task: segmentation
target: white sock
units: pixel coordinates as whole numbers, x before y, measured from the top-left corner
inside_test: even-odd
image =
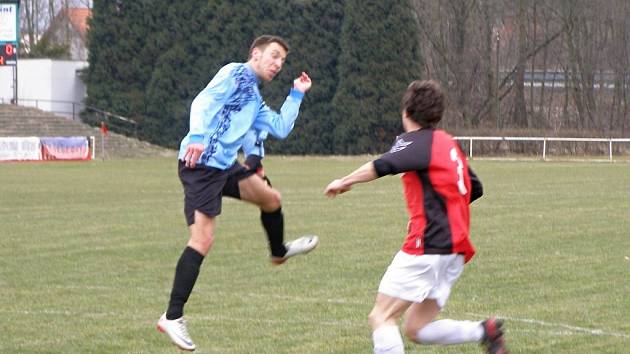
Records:
[[[458,321],[447,319],[432,322],[423,327],[416,335],[418,341],[424,344],[440,344],[444,345],[457,344],[471,342],[478,342],[482,339],[483,333],[483,328],[480,321]]]
[[[404,354],[404,346],[402,338],[399,331],[398,326],[388,325],[382,325],[375,330],[372,335],[373,339],[374,347],[374,354]]]

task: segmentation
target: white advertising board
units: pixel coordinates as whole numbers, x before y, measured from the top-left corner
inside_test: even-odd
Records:
[[[0,3],[0,43],[18,43],[18,31],[17,27],[18,19],[18,9],[17,4],[12,4]]]
[[[0,161],[13,161],[36,160],[42,160],[40,140],[38,137],[2,137],[0,140]]]

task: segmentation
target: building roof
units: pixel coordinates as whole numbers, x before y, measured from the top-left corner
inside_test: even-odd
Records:
[[[91,15],[91,9],[87,8],[65,8],[59,12],[58,16],[63,16],[67,18],[69,22],[75,29],[79,34],[84,41],[87,39],[88,19]]]
[[[85,8],[69,8],[63,8],[59,11],[42,36],[42,39],[48,39],[53,44],[69,46],[69,59],[76,60],[86,60],[87,56],[87,36],[89,27],[88,20],[91,16],[91,9]]]

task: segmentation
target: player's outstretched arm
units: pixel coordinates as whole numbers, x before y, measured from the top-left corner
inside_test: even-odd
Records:
[[[329,197],[334,197],[339,194],[349,191],[354,184],[368,182],[378,178],[374,165],[372,161],[370,161],[357,169],[353,172],[343,178],[332,181],[325,189],[324,194]]]
[[[304,71],[299,78],[295,78],[292,90],[282,106],[279,114],[265,104],[263,104],[254,122],[253,127],[258,130],[265,131],[277,138],[282,139],[286,138],[293,128],[298,115],[301,102],[304,95],[311,87],[312,83],[310,78]]]

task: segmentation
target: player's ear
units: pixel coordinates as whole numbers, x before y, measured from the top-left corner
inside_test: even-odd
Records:
[[[262,52],[259,47],[254,47],[251,52],[251,58],[255,60],[255,61],[259,60],[262,53]]]

